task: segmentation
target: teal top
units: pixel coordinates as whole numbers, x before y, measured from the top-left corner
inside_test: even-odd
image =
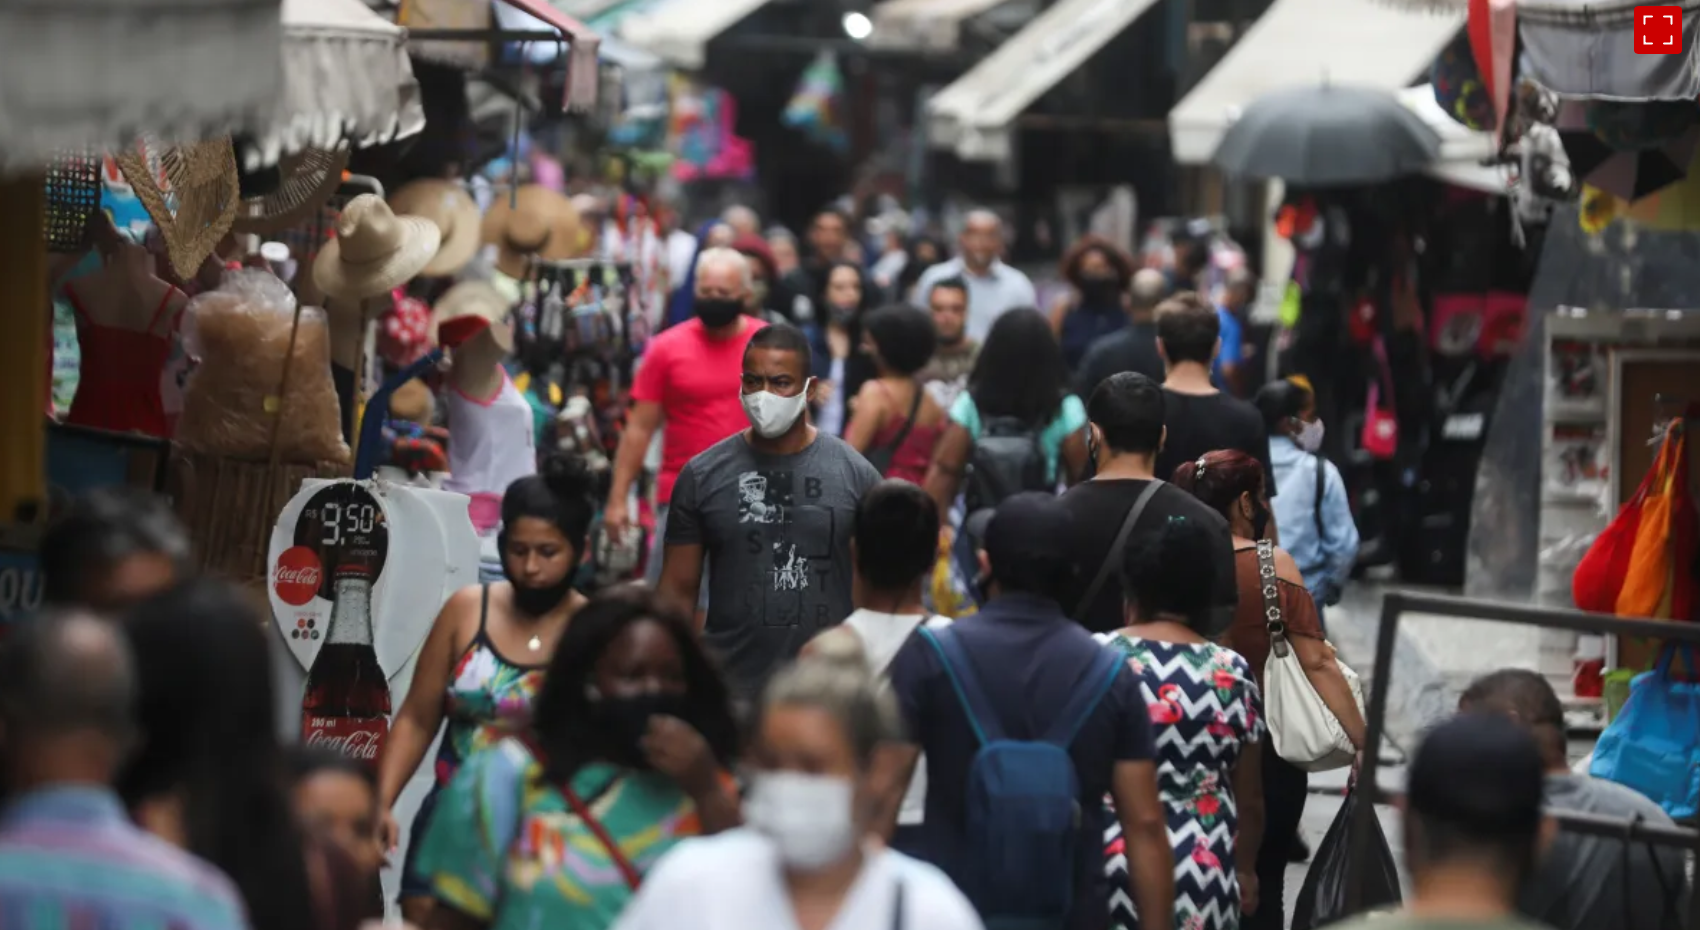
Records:
[[[1058,481],[1060,449],[1066,438],[1086,426],[1087,422],[1085,407],[1079,398],[1071,394],[1064,399],[1056,417],[1040,432],[1039,441],[1047,462],[1047,481]],[[958,394],[949,412],[950,420],[963,426],[973,439],[978,439],[982,428],[980,416],[972,396],[965,391]]]

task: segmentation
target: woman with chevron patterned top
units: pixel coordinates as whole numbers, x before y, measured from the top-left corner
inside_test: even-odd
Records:
[[[1257,909],[1258,885],[1253,867],[1264,824],[1259,751],[1244,751],[1263,737],[1261,697],[1250,668],[1241,655],[1209,641],[1225,631],[1213,628],[1212,595],[1217,564],[1212,548],[1218,541],[1204,525],[1177,516],[1155,533],[1128,539],[1123,567],[1127,628],[1098,638],[1125,654],[1149,706],[1158,770],[1159,794],[1166,810],[1168,835],[1175,855],[1174,930],[1237,930],[1242,915]],[[1106,867],[1112,888],[1127,888],[1126,863],[1119,827],[1110,828]],[[1111,898],[1111,926],[1122,930],[1138,925],[1132,902],[1121,892]]]

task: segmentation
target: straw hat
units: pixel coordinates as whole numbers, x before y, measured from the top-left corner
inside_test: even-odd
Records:
[[[535,184],[520,186],[511,196],[500,194],[484,218],[482,230],[483,241],[497,246],[496,268],[510,278],[525,278],[530,258],[560,260],[578,257],[583,250],[578,212],[562,193]]]
[[[176,205],[170,204],[144,149],[158,151],[159,147],[145,142],[111,154],[162,236],[171,265],[181,278],[192,279],[232,226],[241,201],[234,149],[228,136],[166,148],[159,154],[160,170],[167,180]]]
[[[498,347],[510,354],[514,347],[513,329],[509,320],[511,306],[507,298],[490,283],[482,281],[465,281],[455,285],[439,298],[433,308],[432,322],[439,344],[452,348],[470,339],[483,329],[488,329]]]
[[[437,252],[420,273],[423,277],[449,277],[459,272],[473,259],[481,244],[480,213],[477,203],[461,185],[453,181],[434,179],[420,179],[403,186],[388,198],[391,207],[396,213],[430,219],[441,231],[441,243]]]
[[[441,235],[435,223],[428,219],[410,216],[396,216],[382,199],[373,194],[363,194],[350,201],[338,217],[335,237],[325,244],[314,262],[313,279],[318,288],[331,298],[362,299],[385,293],[415,277],[438,251]]]

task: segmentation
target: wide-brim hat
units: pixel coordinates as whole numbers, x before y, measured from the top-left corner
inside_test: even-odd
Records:
[[[337,220],[335,235],[321,250],[314,263],[313,279],[316,286],[329,298],[364,299],[386,293],[416,277],[437,252],[441,241],[441,234],[436,224],[428,218],[396,215],[385,201],[374,194],[363,194],[353,199],[344,207]]]
[[[457,182],[435,179],[420,179],[407,184],[388,197],[388,201],[394,213],[425,218],[435,223],[441,234],[441,242],[437,252],[419,273],[425,277],[450,277],[462,270],[475,256],[481,244],[481,216],[476,200]]]
[[[485,216],[482,226],[482,240],[497,247],[496,269],[511,278],[525,278],[531,259],[562,260],[579,257],[587,252],[590,244],[584,241],[578,212],[565,195],[540,185],[523,185],[510,194],[500,194]]]
[[[450,347],[462,343],[487,326],[496,344],[505,352],[512,353],[514,345],[513,331],[510,319],[511,305],[506,297],[492,284],[482,281],[464,281],[453,286],[438,299],[432,309],[432,328],[439,343]]]

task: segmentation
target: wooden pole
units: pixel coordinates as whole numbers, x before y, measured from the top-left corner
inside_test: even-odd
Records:
[[[51,306],[48,293],[46,245],[44,235],[45,188],[42,176],[0,179],[0,317],[5,319],[7,336],[0,339],[0,524],[45,520],[47,502],[45,466],[49,360],[51,355]]]

